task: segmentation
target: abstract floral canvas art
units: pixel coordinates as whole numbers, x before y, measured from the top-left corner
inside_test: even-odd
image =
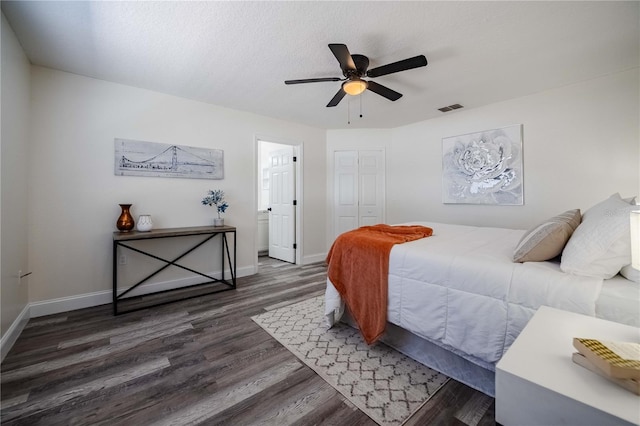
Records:
[[[457,136],[442,138],[443,160],[443,204],[468,204],[523,205],[522,130],[522,124]]]

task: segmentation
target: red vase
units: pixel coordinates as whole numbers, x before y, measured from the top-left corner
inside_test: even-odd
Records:
[[[119,204],[122,210],[122,211],[116,223],[117,229],[122,232],[128,232],[134,228],[135,223],[133,217],[130,212],[131,204]]]

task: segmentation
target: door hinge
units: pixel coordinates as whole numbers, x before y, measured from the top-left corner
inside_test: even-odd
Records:
[[[296,162],[297,161],[297,157],[295,156],[293,156],[293,162]]]
[[[293,249],[297,249],[297,245],[295,242],[293,245]]]
[[[297,200],[293,200],[293,205],[296,206],[297,204]]]

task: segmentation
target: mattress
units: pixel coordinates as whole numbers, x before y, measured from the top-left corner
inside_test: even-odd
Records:
[[[603,319],[633,326],[640,327],[640,284],[631,281],[620,275],[617,275],[612,278],[604,281],[601,292],[596,302],[596,316]]]
[[[422,222],[417,224],[431,227],[435,231],[432,237],[394,246],[390,256],[388,321],[405,329],[416,335],[448,349],[486,368],[491,368],[508,348],[537,309],[542,305],[625,323],[637,326],[640,301],[639,286],[619,276],[605,282],[600,279],[567,274],[560,271],[558,262],[539,262],[515,263],[511,260],[514,248],[525,231],[499,228],[489,228]],[[328,285],[326,303],[329,322],[337,320],[343,308],[336,291]]]

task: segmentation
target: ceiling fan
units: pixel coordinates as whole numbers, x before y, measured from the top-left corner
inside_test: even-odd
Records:
[[[373,78],[411,69],[426,66],[428,61],[425,56],[421,55],[388,64],[368,70],[369,60],[366,56],[357,54],[351,55],[345,44],[329,44],[328,46],[338,61],[340,65],[344,78],[334,77],[303,79],[284,81],[287,85],[304,83],[327,82],[334,82],[343,81],[341,88],[339,90],[326,106],[333,107],[337,105],[346,94],[357,95],[367,89],[392,101],[398,100],[402,95],[394,90],[370,80],[366,81],[362,79],[364,77]]]

